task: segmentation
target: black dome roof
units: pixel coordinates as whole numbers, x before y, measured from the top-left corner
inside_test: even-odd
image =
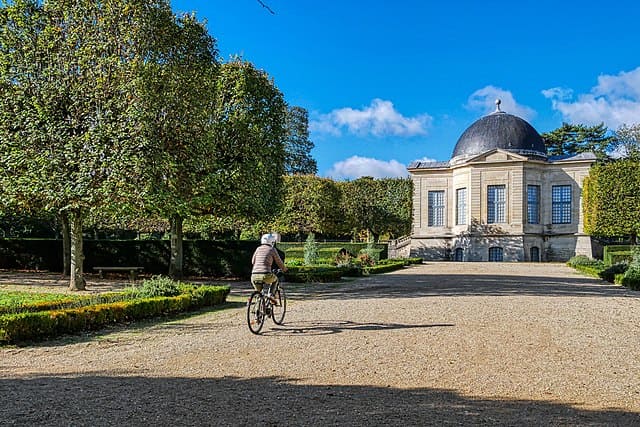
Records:
[[[544,142],[539,133],[526,121],[516,116],[499,110],[474,122],[460,137],[453,151],[452,160],[457,158],[464,159],[497,148],[518,153],[530,157],[546,157],[546,150]]]

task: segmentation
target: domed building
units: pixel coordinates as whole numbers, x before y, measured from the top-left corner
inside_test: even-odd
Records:
[[[500,101],[496,101],[497,111],[476,121],[460,137],[448,162],[413,162],[408,168],[414,184],[413,227],[411,238],[411,255],[431,260],[482,261],[565,261],[577,254],[591,255],[591,238],[583,232],[583,220],[581,198],[582,183],[596,159],[594,153],[584,153],[573,156],[548,157],[543,139],[537,131],[523,119],[500,110]]]

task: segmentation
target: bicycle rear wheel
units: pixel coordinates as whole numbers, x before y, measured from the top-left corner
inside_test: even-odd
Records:
[[[254,291],[249,298],[247,305],[247,320],[248,326],[250,331],[255,334],[259,334],[264,324],[265,318],[265,306],[264,301],[260,292]]]
[[[278,287],[273,296],[275,301],[272,305],[271,316],[274,322],[278,325],[282,325],[283,323],[286,311],[286,293],[282,287]]]

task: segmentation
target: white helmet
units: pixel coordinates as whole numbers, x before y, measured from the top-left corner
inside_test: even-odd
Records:
[[[261,244],[268,244],[272,246],[277,242],[277,236],[271,233],[266,234],[262,235],[261,240]]]

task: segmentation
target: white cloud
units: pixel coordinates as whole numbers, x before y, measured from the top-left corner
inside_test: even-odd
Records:
[[[345,160],[335,163],[332,168],[328,171],[326,175],[334,179],[355,179],[364,176],[370,176],[376,178],[399,177],[404,177],[408,176],[406,166],[395,160],[387,161],[389,162],[376,159],[357,156],[353,156]]]
[[[505,112],[521,117],[526,120],[532,120],[536,115],[535,110],[526,106],[518,104],[511,92],[494,86],[489,85],[476,91],[470,95],[467,104],[467,108],[488,114],[496,110],[495,100],[501,99],[500,109]]]
[[[603,122],[611,129],[617,128],[623,124],[632,124],[640,122],[640,67],[628,72],[622,72],[617,75],[607,75],[599,76],[597,85],[592,88],[589,93],[579,94],[575,100],[566,94],[571,94],[571,89],[554,88],[543,91],[543,95],[552,101],[552,107],[561,113],[565,122],[593,125]]]
[[[544,90],[543,89],[542,94],[547,98],[552,98],[560,100],[570,100],[573,96],[573,92],[571,89],[556,87],[548,89]]]
[[[418,115],[413,117],[405,117],[397,111],[391,101],[379,99],[374,99],[369,106],[359,110],[348,107],[334,110],[328,114],[322,115],[317,119],[310,122],[310,130],[314,132],[327,133],[334,135],[340,135],[343,130],[356,135],[365,135],[370,134],[377,137],[386,136],[396,136],[407,137],[427,134],[427,128],[431,125],[432,117],[427,114]]]

